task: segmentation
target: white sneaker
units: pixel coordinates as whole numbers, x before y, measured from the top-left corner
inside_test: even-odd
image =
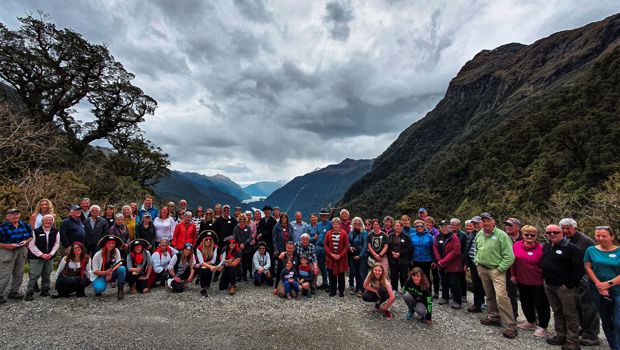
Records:
[[[544,338],[548,336],[548,333],[546,329],[541,327],[538,327],[537,325],[535,332],[534,330],[533,336],[537,337],[541,337]]]
[[[537,328],[537,327],[535,323],[523,322],[517,325],[518,328],[525,330],[533,330]]]

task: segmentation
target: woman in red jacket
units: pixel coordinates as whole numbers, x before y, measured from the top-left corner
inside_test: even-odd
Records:
[[[338,289],[340,297],[344,297],[345,283],[345,274],[348,270],[348,261],[347,257],[349,246],[348,235],[341,227],[341,220],[335,217],[332,221],[332,230],[328,231],[325,236],[324,246],[326,253],[326,266],[329,272],[330,286],[330,296],[332,297],[336,295],[336,290]]]
[[[196,243],[197,233],[196,225],[192,221],[192,213],[189,211],[184,211],[183,221],[176,225],[174,231],[172,241],[172,246],[179,251],[183,250],[186,243],[190,243],[194,247]]]
[[[433,249],[436,262],[432,264],[434,269],[435,265],[439,269],[442,291],[442,299],[437,303],[441,305],[449,302],[451,292],[453,301],[451,305],[453,309],[461,309],[461,291],[460,282],[461,276],[460,272],[464,272],[461,257],[460,243],[458,237],[450,231],[449,222],[443,220],[439,223],[440,234],[435,237]]]

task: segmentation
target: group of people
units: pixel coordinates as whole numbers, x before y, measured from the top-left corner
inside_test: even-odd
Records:
[[[483,325],[503,327],[502,335],[509,338],[517,337],[518,329],[533,331],[533,335],[546,338],[547,343],[567,349],[579,349],[581,345],[597,345],[600,322],[610,347],[620,349],[620,254],[611,226],[596,226],[593,239],[578,230],[577,222],[569,217],[547,226],[543,232],[512,217],[503,220],[503,231],[489,212],[465,221],[463,229],[459,219],[435,221],[424,208],[420,208],[416,220],[403,214],[398,221],[387,215],[383,220],[354,217],[344,208],[335,218],[325,209],[311,216],[308,224],[298,211],[290,221],[288,214],[268,205],[253,212],[218,204],[213,209],[198,207],[190,211],[185,200],[156,208],[150,195],[141,204],[131,203],[116,213],[114,206],[98,207],[85,198],[70,208],[68,216],[60,222],[49,199],[40,199],[28,223],[21,220],[20,211],[14,208],[7,211],[5,221],[0,227],[0,303],[5,303],[5,291],[10,284],[7,298],[33,300],[35,291],[50,297],[51,277],[57,255],[61,255],[55,275],[55,297],[83,296],[91,283],[94,294],[100,297],[107,288],[117,288],[117,299],[123,299],[126,283],[131,293],[146,293],[158,286],[165,286],[173,292],[184,292],[192,282],[200,285],[200,293],[207,298],[211,283],[219,282],[219,288],[234,296],[240,283],[252,280],[255,285],[273,287],[273,293],[287,299],[312,296],[322,288],[332,297],[344,297],[347,284],[352,294],[371,304],[388,319],[392,319],[391,306],[401,296],[408,309],[406,319],[432,324],[433,299],[458,311],[467,300],[467,272],[471,279],[473,298],[467,312],[480,313],[486,306],[487,316],[479,320]],[[20,293],[26,257],[29,263],[29,278],[25,296]],[[547,332],[552,310],[555,323],[555,336]],[[517,297],[525,320],[517,324],[519,313]]]

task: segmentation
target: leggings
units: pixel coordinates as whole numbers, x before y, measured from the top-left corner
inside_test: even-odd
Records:
[[[366,302],[375,302],[377,306],[387,301],[389,297],[388,290],[383,286],[378,289],[378,295],[375,293],[367,291],[364,292],[362,296],[362,300]]]
[[[211,284],[213,276],[213,275],[212,271],[208,268],[199,268],[198,271],[200,278],[200,285],[202,289],[209,288]]]
[[[399,285],[399,280],[401,287],[403,286],[408,277],[408,271],[409,267],[408,264],[402,263],[397,263],[389,265],[389,274],[392,287],[393,291],[398,291]]]
[[[550,306],[545,293],[544,286],[517,284],[521,302],[521,308],[528,322],[535,324],[538,317],[538,325],[543,328],[547,328],[550,318]]]

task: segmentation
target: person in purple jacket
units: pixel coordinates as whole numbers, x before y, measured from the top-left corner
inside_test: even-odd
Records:
[[[523,240],[517,241],[513,246],[513,250],[515,257],[515,261],[511,268],[511,281],[516,284],[519,292],[521,303],[521,308],[525,316],[527,321],[518,324],[518,327],[525,330],[534,330],[534,336],[546,338],[547,334],[546,328],[548,327],[550,316],[550,307],[545,292],[541,265],[543,247],[538,241],[538,232],[536,228],[527,224],[522,229]],[[538,325],[535,323],[538,317]]]

